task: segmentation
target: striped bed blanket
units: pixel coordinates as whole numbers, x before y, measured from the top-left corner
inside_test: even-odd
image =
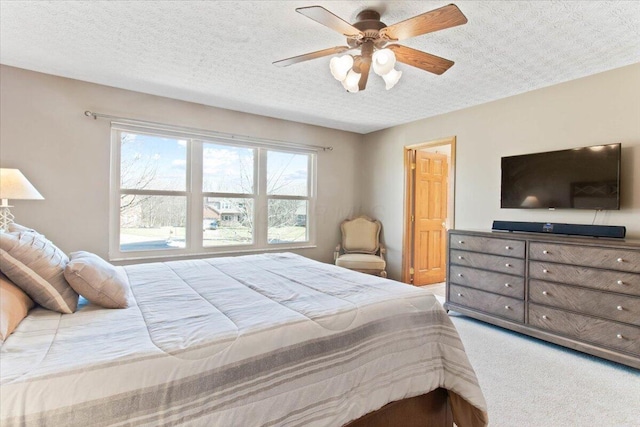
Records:
[[[443,387],[452,393],[454,419],[486,420],[486,403],[456,330],[433,295],[419,288],[317,262],[295,254],[285,253],[142,264],[123,267],[131,284],[131,301],[128,309],[106,309],[84,302],[76,313],[63,315],[37,307],[2,345],[0,364],[0,424],[4,427],[24,425],[69,426],[340,426],[392,402]]]

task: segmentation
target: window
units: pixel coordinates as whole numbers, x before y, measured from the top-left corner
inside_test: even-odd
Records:
[[[187,154],[185,140],[151,135],[136,134],[124,131],[120,133],[119,192],[119,210],[120,216],[119,239],[119,250],[124,251],[134,251],[164,248],[185,248],[185,230],[187,219],[187,178],[185,169]]]
[[[304,242],[308,240],[308,226],[309,162],[308,155],[287,152],[273,151],[267,151],[267,174],[266,183],[268,198],[268,243],[279,243]]]
[[[188,134],[163,131],[156,133],[133,126],[114,125],[113,129],[110,258],[120,259],[214,252],[228,252],[313,246],[313,226],[315,153],[309,150],[272,148],[258,144],[229,143],[223,140],[196,138]]]

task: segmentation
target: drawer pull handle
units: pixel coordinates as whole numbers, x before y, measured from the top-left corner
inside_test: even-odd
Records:
[[[542,319],[547,320],[548,319],[547,315],[543,315],[542,318]]]
[[[623,306],[619,305],[616,307],[618,311],[622,311],[624,310]]]
[[[626,284],[621,280],[618,280],[617,283],[618,285],[622,285]]]
[[[464,259],[464,257],[462,256],[458,256],[459,261],[460,260]]]
[[[508,288],[512,286],[508,283],[504,283],[506,284],[504,286]]]
[[[546,273],[544,274],[548,273],[548,270],[547,269],[543,269],[543,273]]]
[[[463,274],[462,273],[458,273],[458,277],[463,277]]]
[[[462,294],[461,293],[457,293],[458,298],[459,297],[462,297]]]
[[[542,294],[546,296],[547,294],[548,296],[548,292],[547,291],[543,291]]]
[[[619,258],[618,257],[617,262],[620,263],[624,262],[624,259],[623,258]]]
[[[509,310],[512,308],[508,305],[505,305],[505,309]]]
[[[509,263],[506,263],[505,265],[506,267],[510,267],[513,266]]]
[[[506,251],[507,250],[511,250],[513,248],[509,246],[505,246]]]
[[[549,254],[549,251],[547,250],[543,250],[543,254]]]
[[[624,338],[622,334],[618,334],[615,336],[619,339],[623,339]]]
[[[462,240],[459,240],[458,242],[459,244],[463,244],[466,243]]]

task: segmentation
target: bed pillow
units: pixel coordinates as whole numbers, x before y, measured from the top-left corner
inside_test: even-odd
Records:
[[[28,312],[34,305],[33,300],[18,287],[13,283],[4,275],[0,272],[0,342],[5,341],[22,320],[26,317]]]
[[[16,223],[10,223],[8,227],[8,232],[30,232],[37,233],[35,230]]]
[[[74,290],[91,302],[106,308],[126,308],[128,305],[129,285],[127,276],[122,269],[117,268],[100,257],[92,253],[84,251],[70,253],[71,258],[65,269],[64,273],[65,277]]]
[[[78,295],[71,287],[64,277],[64,270],[69,258],[58,248],[44,236],[34,231],[16,232],[0,233],[0,270],[37,303],[48,309],[66,314],[75,312],[78,301]]]

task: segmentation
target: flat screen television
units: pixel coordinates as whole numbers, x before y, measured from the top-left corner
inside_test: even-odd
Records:
[[[620,209],[620,183],[621,143],[611,144],[505,157],[501,159],[502,178],[501,183],[501,208],[533,209],[537,208],[550,209],[575,209],[616,210]]]

